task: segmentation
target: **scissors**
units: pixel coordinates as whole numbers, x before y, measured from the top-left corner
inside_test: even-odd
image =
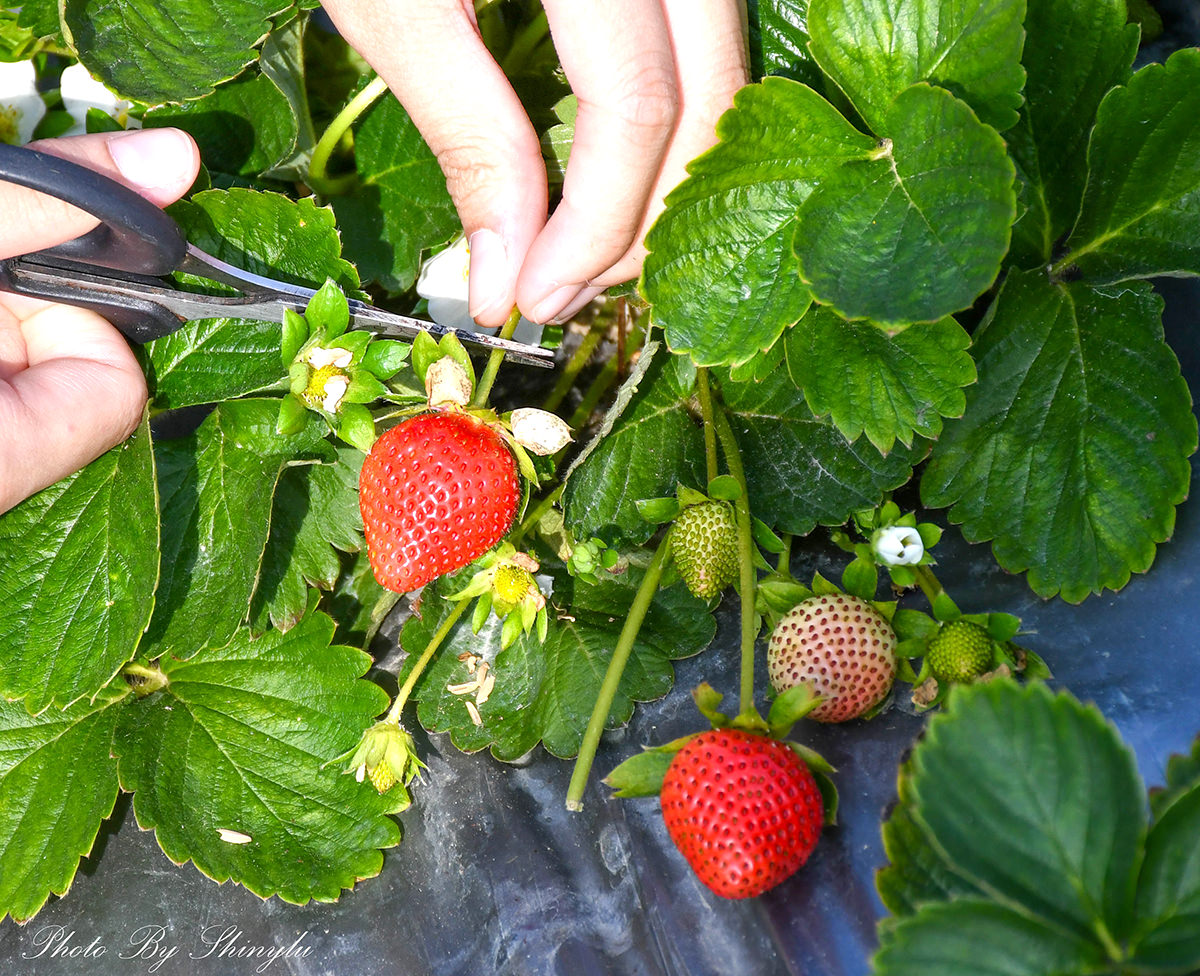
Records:
[[[92,309],[100,313],[133,342],[142,343],[173,333],[189,320],[223,318],[282,321],[285,308],[302,313],[315,290],[251,273],[213,257],[188,242],[178,224],[162,210],[127,187],[95,171],[41,151],[0,143],[0,179],[48,194],[84,210],[102,221],[95,229],[60,246],[0,261],[0,290]],[[410,338],[423,331],[437,338],[454,333],[464,345],[499,351],[515,362],[549,368],[553,366],[554,351],[497,337],[445,327],[425,320],[388,312],[356,299],[349,299],[352,325],[377,333]],[[204,295],[174,288],[164,279],[176,270],[234,287],[240,294],[233,296]]]

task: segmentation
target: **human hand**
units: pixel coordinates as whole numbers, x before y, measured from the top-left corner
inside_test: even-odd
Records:
[[[0,512],[77,470],[131,434],[142,417],[147,391],[143,373],[122,335],[95,312],[0,292]],[[190,137],[178,130],[165,128],[45,140],[30,144],[36,148],[78,162],[118,180],[160,206],[173,202],[191,186],[199,167],[199,152]],[[89,231],[97,219],[57,199],[0,181],[0,212],[6,216],[0,228],[0,259],[55,246]]]
[[[481,325],[500,326],[516,303],[527,318],[537,322],[567,318],[607,287],[637,276],[645,256],[642,238],[662,208],[662,199],[684,176],[686,163],[716,142],[714,123],[748,79],[741,0],[543,0],[555,46],[579,104],[573,144],[560,203],[547,221],[548,190],[538,137],[510,85],[476,33],[472,0],[395,0],[371,5],[350,0],[323,0],[342,36],[383,76],[437,156],[471,245],[470,311]]]

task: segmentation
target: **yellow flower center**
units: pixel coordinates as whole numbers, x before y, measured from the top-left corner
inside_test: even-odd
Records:
[[[19,131],[18,124],[22,113],[14,107],[4,105],[0,105],[0,143],[15,145],[19,143]]]
[[[532,575],[527,571],[511,565],[504,565],[497,569],[493,585],[496,595],[502,603],[514,605],[520,603],[536,585]]]
[[[339,378],[348,383],[349,379],[347,372],[334,365],[330,364],[311,370],[308,383],[302,395],[304,402],[311,408],[318,409],[324,407],[329,410],[329,406],[326,402],[328,394],[326,387],[330,381]],[[340,392],[344,393],[344,386]]]

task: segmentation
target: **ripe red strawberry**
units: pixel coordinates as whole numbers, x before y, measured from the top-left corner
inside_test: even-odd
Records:
[[[891,689],[896,673],[896,637],[889,622],[866,600],[842,594],[809,597],[800,602],[779,621],[769,640],[767,661],[770,682],[778,693],[804,682],[825,699],[808,716],[826,722],[841,722],[860,716],[881,702]]]
[[[360,502],[370,562],[379,584],[396,592],[408,592],[471,562],[498,542],[511,525],[521,496],[516,461],[496,432],[481,421],[462,413],[433,411],[406,420],[380,435],[365,460],[360,477]]]
[[[673,758],[664,776],[661,793],[662,814],[670,837],[701,881],[720,897],[741,898],[756,896],[782,882],[804,864],[815,847],[824,819],[823,801],[811,770],[787,744],[765,736],[727,728],[705,731],[688,742]]]

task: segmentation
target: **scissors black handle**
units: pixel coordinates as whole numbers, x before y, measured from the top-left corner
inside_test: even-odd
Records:
[[[63,200],[98,218],[101,224],[88,233],[58,246],[38,253],[90,265],[143,275],[164,275],[174,271],[184,259],[188,243],[178,225],[158,207],[124,185],[82,165],[34,149],[0,144],[0,180],[9,181]]]

